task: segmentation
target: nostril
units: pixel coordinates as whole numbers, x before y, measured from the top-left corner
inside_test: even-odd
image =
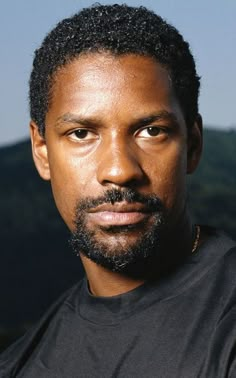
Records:
[[[114,157],[107,155],[102,157],[104,158],[99,162],[97,169],[97,179],[100,184],[105,184],[110,183],[121,186],[126,186],[132,182],[142,181],[144,177],[144,173],[140,164],[138,160],[133,156],[125,154],[119,154]]]

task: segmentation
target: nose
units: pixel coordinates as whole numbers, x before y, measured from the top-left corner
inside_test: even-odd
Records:
[[[137,153],[126,143],[109,143],[108,145],[101,147],[100,156],[98,159],[97,174],[97,178],[98,182],[102,185],[107,185],[111,184],[122,187],[123,186],[137,185],[144,180],[144,173],[141,167]]]

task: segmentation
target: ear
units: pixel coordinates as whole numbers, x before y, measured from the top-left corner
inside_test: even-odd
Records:
[[[32,148],[32,153],[34,162],[38,172],[41,177],[45,180],[50,180],[50,171],[48,159],[47,147],[45,138],[40,134],[38,126],[32,121],[30,123],[30,132]]]
[[[203,136],[202,133],[202,118],[200,114],[199,113],[192,127],[188,131],[188,143],[187,141],[188,146],[187,165],[187,174],[190,174],[194,172],[197,167],[198,166],[202,151]]]

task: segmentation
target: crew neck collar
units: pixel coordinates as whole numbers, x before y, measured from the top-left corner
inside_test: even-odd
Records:
[[[187,290],[204,276],[213,265],[218,262],[219,258],[224,254],[226,249],[236,244],[224,234],[212,230],[211,236],[200,246],[198,251],[185,260],[183,264],[175,271],[154,283],[147,282],[126,293],[110,297],[105,297],[93,296],[88,289],[88,283],[86,278],[84,278],[79,298],[78,307],[78,313],[84,319],[97,324],[114,326],[118,324],[124,319],[136,314],[141,311],[150,306],[155,302],[172,298],[177,296]],[[224,247],[221,253],[213,258],[212,255],[215,254],[215,246],[219,243]]]
[[[121,320],[132,315],[135,312],[139,311],[147,306],[150,300],[150,293],[152,291],[152,287],[149,283],[145,283],[132,290],[125,293],[110,297],[94,296],[91,294],[88,288],[88,283],[86,278],[84,278],[81,292],[79,311],[81,316],[86,319],[98,324],[114,325],[120,323]]]

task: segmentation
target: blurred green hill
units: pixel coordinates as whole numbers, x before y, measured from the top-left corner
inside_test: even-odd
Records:
[[[226,131],[207,129],[204,132],[204,143],[203,154],[200,165],[195,173],[189,177],[189,203],[191,211],[196,221],[203,224],[209,224],[216,227],[221,228],[229,234],[236,240],[236,130]]]
[[[54,300],[66,289],[71,286],[82,277],[83,271],[79,258],[73,255],[67,243],[68,232],[57,212],[52,197],[49,183],[43,182],[38,176],[32,162],[30,142],[26,141],[9,147],[0,148],[0,164],[1,174],[0,197],[0,239],[1,243],[0,264],[0,296],[1,300],[0,323],[0,349],[4,347],[26,328],[37,320],[50,304]],[[189,202],[192,214],[196,222],[204,224],[209,224],[223,229],[236,239],[236,131],[222,131],[207,129],[204,133],[204,151],[202,161],[196,173],[189,177]]]

